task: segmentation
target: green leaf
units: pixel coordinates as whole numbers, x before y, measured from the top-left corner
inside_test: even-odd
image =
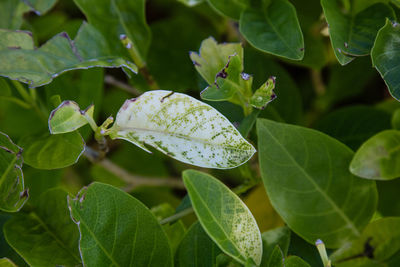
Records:
[[[295,256],[289,256],[289,257],[285,259],[285,267],[311,267],[311,265],[306,262],[299,257]]]
[[[259,119],[257,123],[261,175],[269,197],[273,206],[292,230],[311,243],[318,239],[323,240],[326,245],[331,248],[339,247],[349,239],[358,237],[362,228],[368,223],[375,211],[377,204],[377,194],[375,182],[357,178],[348,171],[348,167],[353,154],[351,150],[341,143],[326,135],[311,129]]]
[[[10,259],[6,258],[1,258],[0,261],[0,267],[16,267],[18,266],[14,264]]]
[[[321,2],[326,20],[329,26],[329,31],[331,42],[335,56],[341,65],[345,65],[352,61],[355,57],[348,56],[344,53],[342,49],[347,41],[346,34],[350,32],[348,28],[351,25],[348,17],[347,17],[341,12],[339,7],[338,0],[321,0]]]
[[[22,1],[8,0],[0,0],[0,29],[4,29],[17,30],[19,29],[23,21],[23,14],[28,11],[29,11],[29,7]]]
[[[350,164],[350,171],[356,175],[364,178],[376,180],[388,180],[400,177],[400,168],[399,164],[400,160],[400,132],[396,130],[386,130],[375,135],[362,144],[360,148],[356,152]]]
[[[263,109],[272,101],[276,98],[276,95],[273,90],[274,90],[275,86],[275,77],[270,77],[261,87],[256,90],[250,100],[250,104],[254,107],[259,109]]]
[[[182,240],[175,255],[175,266],[180,267],[199,266],[208,266],[213,267],[217,266],[216,263],[217,257],[221,252],[217,245],[213,242],[204,230],[198,221],[191,226]]]
[[[276,246],[280,247],[281,256],[282,254],[281,258],[286,256],[289,248],[290,240],[291,233],[289,228],[285,226],[286,227],[281,227],[262,233],[263,249],[262,261],[260,266],[265,267],[269,266],[268,262]]]
[[[358,239],[354,240],[340,248],[331,255],[330,258],[335,266],[366,266],[364,262],[372,261],[377,264],[385,262],[392,256],[400,250],[400,217],[387,217],[372,222],[363,230],[362,234]]]
[[[30,266],[75,266],[79,265],[81,261],[78,249],[78,240],[79,234],[77,229],[70,217],[67,205],[67,193],[61,189],[52,189],[42,194],[35,207],[28,212],[18,214],[4,224],[4,233],[7,241],[24,259]]]
[[[140,61],[145,61],[151,40],[151,32],[146,22],[145,13],[145,0],[127,1],[123,0],[75,0],[74,1],[85,15],[90,23],[100,31],[106,39],[106,43],[115,50],[118,55],[123,55],[127,53],[126,49],[120,41],[119,37],[123,34],[127,36],[133,43],[133,47],[136,51]],[[137,61],[135,64],[139,64]]]
[[[190,57],[196,69],[199,73],[210,85],[214,83],[217,77],[216,76],[226,65],[230,56],[237,55],[241,65],[243,62],[243,48],[240,43],[224,43],[218,44],[214,38],[210,37],[202,41],[200,48],[199,53],[191,52]],[[240,67],[240,71],[242,71],[243,67]]]
[[[205,1],[206,0],[177,0],[180,2],[186,5],[191,7],[199,4]]]
[[[187,170],[183,172],[183,180],[187,189],[193,208],[203,228],[211,239],[218,245],[221,250],[239,262],[244,264],[249,260],[253,260],[256,265],[260,265],[262,253],[262,244],[261,235],[254,217],[244,203],[220,181],[209,175],[195,170]]]
[[[247,0],[233,0],[235,1],[227,0],[208,0],[208,3],[219,13],[226,16],[236,20],[239,20],[241,13],[246,7],[249,3],[251,1]]]
[[[400,109],[397,109],[393,114],[391,120],[391,124],[392,128],[396,130],[400,130]]]
[[[28,191],[24,189],[24,182],[22,169],[22,163],[23,161],[21,156],[22,150],[19,146],[15,145],[9,137],[0,131],[0,210],[8,212],[16,212],[20,210],[28,198]]]
[[[114,53],[112,48],[108,46],[103,36],[92,26],[88,24],[83,24],[73,42],[66,33],[62,33],[57,35],[39,48],[34,48],[32,37],[26,32],[13,32],[0,30],[1,41],[0,44],[0,75],[26,83],[33,87],[40,86],[51,82],[53,78],[68,70],[95,67],[126,67],[135,72],[137,69],[135,65],[125,59]]]
[[[378,71],[384,80],[388,88],[390,93],[395,99],[400,100],[400,82],[399,77],[400,77],[398,68],[400,60],[400,25],[396,22],[392,23],[387,19],[385,26],[380,29],[378,33],[373,47],[371,53],[372,62],[374,66]]]
[[[73,101],[68,101],[63,102],[55,109],[51,113],[49,119],[49,129],[51,134],[60,134],[64,133],[71,132],[87,124],[88,122],[85,116],[89,116],[93,119],[94,105],[89,106],[86,110],[82,111],[77,103]]]
[[[225,117],[210,106],[186,95],[169,91],[157,90],[144,93],[139,98],[127,100],[117,114],[115,123],[108,133],[112,139],[123,139],[129,141],[147,151],[145,144],[151,145],[163,153],[183,162],[203,167],[224,169],[236,167],[248,161],[255,152],[254,147],[244,139],[236,129]]]
[[[240,31],[249,43],[258,49],[271,54],[294,60],[301,60],[304,55],[304,44],[303,35],[297,18],[296,11],[292,4],[286,0],[272,0],[270,1],[264,0],[261,7],[256,6],[247,8],[242,14],[240,18]]]
[[[303,239],[299,237],[299,236],[292,232],[291,237],[290,244],[288,252],[289,255],[301,255],[301,258],[308,262],[311,266],[316,267],[324,267],[317,249],[316,250],[315,243],[311,245],[312,244],[308,243]]]
[[[23,2],[27,5],[32,8],[33,12],[34,10],[37,15],[42,15],[51,9],[57,2],[57,0],[23,0]]]
[[[282,251],[278,245],[276,245],[271,252],[268,260],[268,264],[264,266],[273,267],[284,267],[284,256]]]
[[[374,43],[378,31],[385,23],[385,18],[394,18],[395,16],[393,10],[388,6],[382,3],[377,3],[365,9],[354,15],[344,14],[341,10],[337,0],[333,1],[322,0],[322,4],[326,18],[329,24],[329,28],[332,45],[339,62],[343,65],[347,62],[342,60],[347,58],[339,55],[340,53],[351,56],[361,56],[368,55]]]
[[[126,193],[109,185],[98,183],[92,183],[89,187],[82,189],[75,199],[68,199],[72,217],[79,227],[81,235],[79,245],[84,266],[108,266],[112,265],[117,266],[172,266],[172,253],[166,236],[160,225],[152,213],[140,202]]]
[[[24,158],[25,163],[35,168],[42,169],[55,169],[67,167],[76,163],[84,150],[85,144],[81,136],[78,132],[55,135],[51,135],[47,134],[38,136],[37,135],[27,136],[19,142],[20,146],[24,149],[22,154]]]

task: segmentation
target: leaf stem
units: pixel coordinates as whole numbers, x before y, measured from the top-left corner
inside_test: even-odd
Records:
[[[323,263],[324,267],[331,267],[331,262],[328,257],[327,254],[325,246],[323,242],[319,239],[315,242],[315,244],[316,246],[320,255],[321,259]]]
[[[171,216],[161,220],[160,223],[161,225],[173,222],[179,220],[181,218],[194,212],[193,208],[191,207],[186,209],[185,209]]]
[[[126,83],[123,82],[116,79],[112,76],[110,75],[106,75],[104,80],[106,84],[108,84],[119,88],[135,96],[139,96],[141,93],[139,90]]]

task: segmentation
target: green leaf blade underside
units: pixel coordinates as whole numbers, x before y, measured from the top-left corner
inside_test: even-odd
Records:
[[[350,171],[357,176],[369,179],[378,180],[388,180],[400,177],[400,132],[396,130],[386,130],[375,135],[362,144],[360,148],[356,152],[350,164]]]
[[[6,222],[4,226],[4,233],[7,241],[24,259],[29,265],[46,267],[55,266],[79,266],[81,262],[78,246],[79,233],[77,228],[71,219],[67,205],[67,193],[61,189],[50,189],[41,195],[33,210],[27,213],[21,213]]]
[[[86,16],[90,24],[99,29],[105,38],[108,45],[114,49],[119,55],[123,55],[127,53],[126,48],[120,43],[120,35],[125,34],[133,42],[133,46],[137,49],[140,57],[143,62],[146,58],[151,39],[151,32],[146,22],[145,13],[145,0],[127,1],[123,0],[73,0]]]
[[[354,58],[343,53],[342,49],[340,49],[347,41],[346,37],[343,33],[348,32],[348,28],[350,23],[348,18],[341,12],[338,4],[338,0],[321,0],[321,4],[323,9],[326,20],[329,26],[329,30],[332,47],[335,55],[337,59],[341,65],[345,65],[352,61]]]
[[[187,95],[161,90],[145,92],[140,97],[126,101],[118,113],[114,124],[109,133],[111,138],[127,140],[147,151],[145,144],[152,146],[165,154],[183,162],[203,167],[224,169],[236,167],[248,161],[255,152],[254,147],[244,139],[232,124],[221,114],[210,106]]]
[[[153,214],[140,202],[126,193],[109,185],[95,182],[91,184],[89,187],[82,189],[75,199],[69,199],[69,204],[71,211],[71,216],[78,225],[80,230],[80,242],[79,246],[84,266],[161,266],[172,266],[172,252],[167,237]]]
[[[216,10],[220,13],[226,16],[239,21],[241,12],[248,6],[250,1],[248,0],[208,0],[208,3]]]
[[[311,129],[260,119],[257,122],[257,128],[259,147],[259,156],[262,178],[272,204],[290,228],[310,243],[314,243],[317,239],[321,239],[330,248],[337,248],[348,240],[360,236],[360,230],[368,223],[376,209],[377,203],[377,192],[375,182],[359,178],[353,175],[347,170],[353,154],[351,150],[336,140],[326,135]]]
[[[222,252],[214,242],[209,238],[207,234],[203,229],[200,223],[196,221],[189,229],[182,240],[177,250],[175,257],[175,266],[179,267],[202,266],[208,266],[213,267],[217,266],[217,256]]]
[[[230,56],[237,54],[242,63],[243,61],[243,46],[239,43],[224,43],[218,44],[214,38],[210,37],[202,41],[200,48],[199,53],[194,52],[190,52],[190,57],[196,69],[202,77],[206,80],[208,84],[212,84],[216,81],[216,76],[226,65]]]
[[[8,212],[18,212],[28,198],[28,194],[24,187],[24,182],[22,168],[23,161],[21,155],[23,149],[13,143],[11,139],[4,133],[0,132],[0,210]]]
[[[361,236],[357,239],[356,239],[335,251],[330,257],[331,260],[334,266],[367,266],[368,262],[372,266],[381,266],[381,264],[387,263],[391,257],[400,251],[400,217],[387,217],[372,222],[364,229]],[[382,265],[385,266],[393,266],[391,265]],[[368,249],[368,247],[373,249]]]
[[[253,260],[258,266],[261,262],[262,250],[262,244],[261,235],[256,222],[253,216],[249,210],[239,197],[229,190],[229,188],[215,178],[211,176],[195,170],[187,170],[183,172],[183,180],[187,189],[195,212],[203,228],[211,239],[218,245],[220,249],[244,265],[249,260]]]
[[[378,71],[384,80],[388,88],[391,95],[400,102],[400,73],[399,69],[400,61],[400,25],[396,22],[392,24],[389,20],[387,20],[385,26],[380,29],[378,33],[373,47],[371,52],[371,56],[373,65]]]
[[[88,24],[84,23],[81,27],[73,42],[66,33],[60,33],[38,48],[34,48],[32,38],[28,32],[12,32],[5,30],[0,30],[0,37],[7,36],[7,38],[2,38],[0,46],[0,75],[29,84],[32,87],[36,87],[50,83],[52,80],[63,72],[75,69],[84,69],[94,67],[125,67],[136,73],[137,67],[128,60],[115,53],[111,47],[107,45],[105,39],[98,30]],[[25,38],[20,36],[25,33]]]
[[[36,135],[24,137],[19,143],[23,149],[23,155],[25,163],[37,169],[54,169],[63,168],[72,165],[77,162],[84,150],[85,146],[84,140],[79,133],[76,131],[71,133],[52,135],[48,134],[37,136]]]
[[[72,101],[63,101],[57,108],[51,112],[48,123],[49,125],[49,129],[51,134],[59,134],[64,133],[71,132],[87,124],[88,122],[84,115],[86,112],[88,116],[93,117],[94,107],[93,105],[89,106],[87,110],[81,111],[79,106],[76,102]]]
[[[250,44],[264,52],[290,59],[297,60],[303,59],[304,55],[304,40],[295,9],[293,5],[288,0],[271,0],[269,4],[264,2],[262,7],[251,7],[246,9],[242,14],[240,20],[240,31]]]

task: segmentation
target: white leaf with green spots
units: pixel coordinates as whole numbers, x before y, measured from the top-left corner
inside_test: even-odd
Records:
[[[221,182],[208,174],[193,170],[187,170],[183,172],[183,180],[186,187],[194,210],[203,228],[211,239],[216,243],[221,250],[239,262],[243,264],[251,262],[259,266],[261,262],[262,252],[262,240],[260,231],[254,218],[250,211],[240,198]]]
[[[223,169],[234,168],[248,161],[256,151],[254,147],[243,138],[230,121],[212,107],[187,95],[163,90],[148,91],[135,99],[127,100],[118,112],[114,126],[107,131],[111,139],[123,139],[131,142],[148,151],[144,144],[147,144],[180,161],[202,167]]]

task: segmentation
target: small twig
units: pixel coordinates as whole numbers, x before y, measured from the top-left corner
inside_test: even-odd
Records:
[[[105,80],[105,83],[110,85],[115,86],[135,96],[139,96],[141,93],[139,90],[126,83],[125,83],[114,78],[113,76],[109,75],[105,75],[104,82]]]
[[[311,78],[314,89],[317,96],[321,96],[325,94],[326,92],[326,87],[324,83],[322,78],[321,71],[317,70],[311,70]]]
[[[186,209],[185,209],[171,216],[161,220],[160,223],[161,225],[173,222],[180,219],[181,218],[194,212],[193,208],[191,207]]]
[[[104,168],[110,172],[117,176],[129,185],[125,188],[126,191],[130,191],[135,188],[139,186],[165,186],[180,189],[185,189],[183,182],[179,179],[175,178],[153,178],[135,175],[132,174],[127,171],[106,158],[99,159],[99,153],[89,147],[86,147],[84,155],[93,163],[98,165]]]

